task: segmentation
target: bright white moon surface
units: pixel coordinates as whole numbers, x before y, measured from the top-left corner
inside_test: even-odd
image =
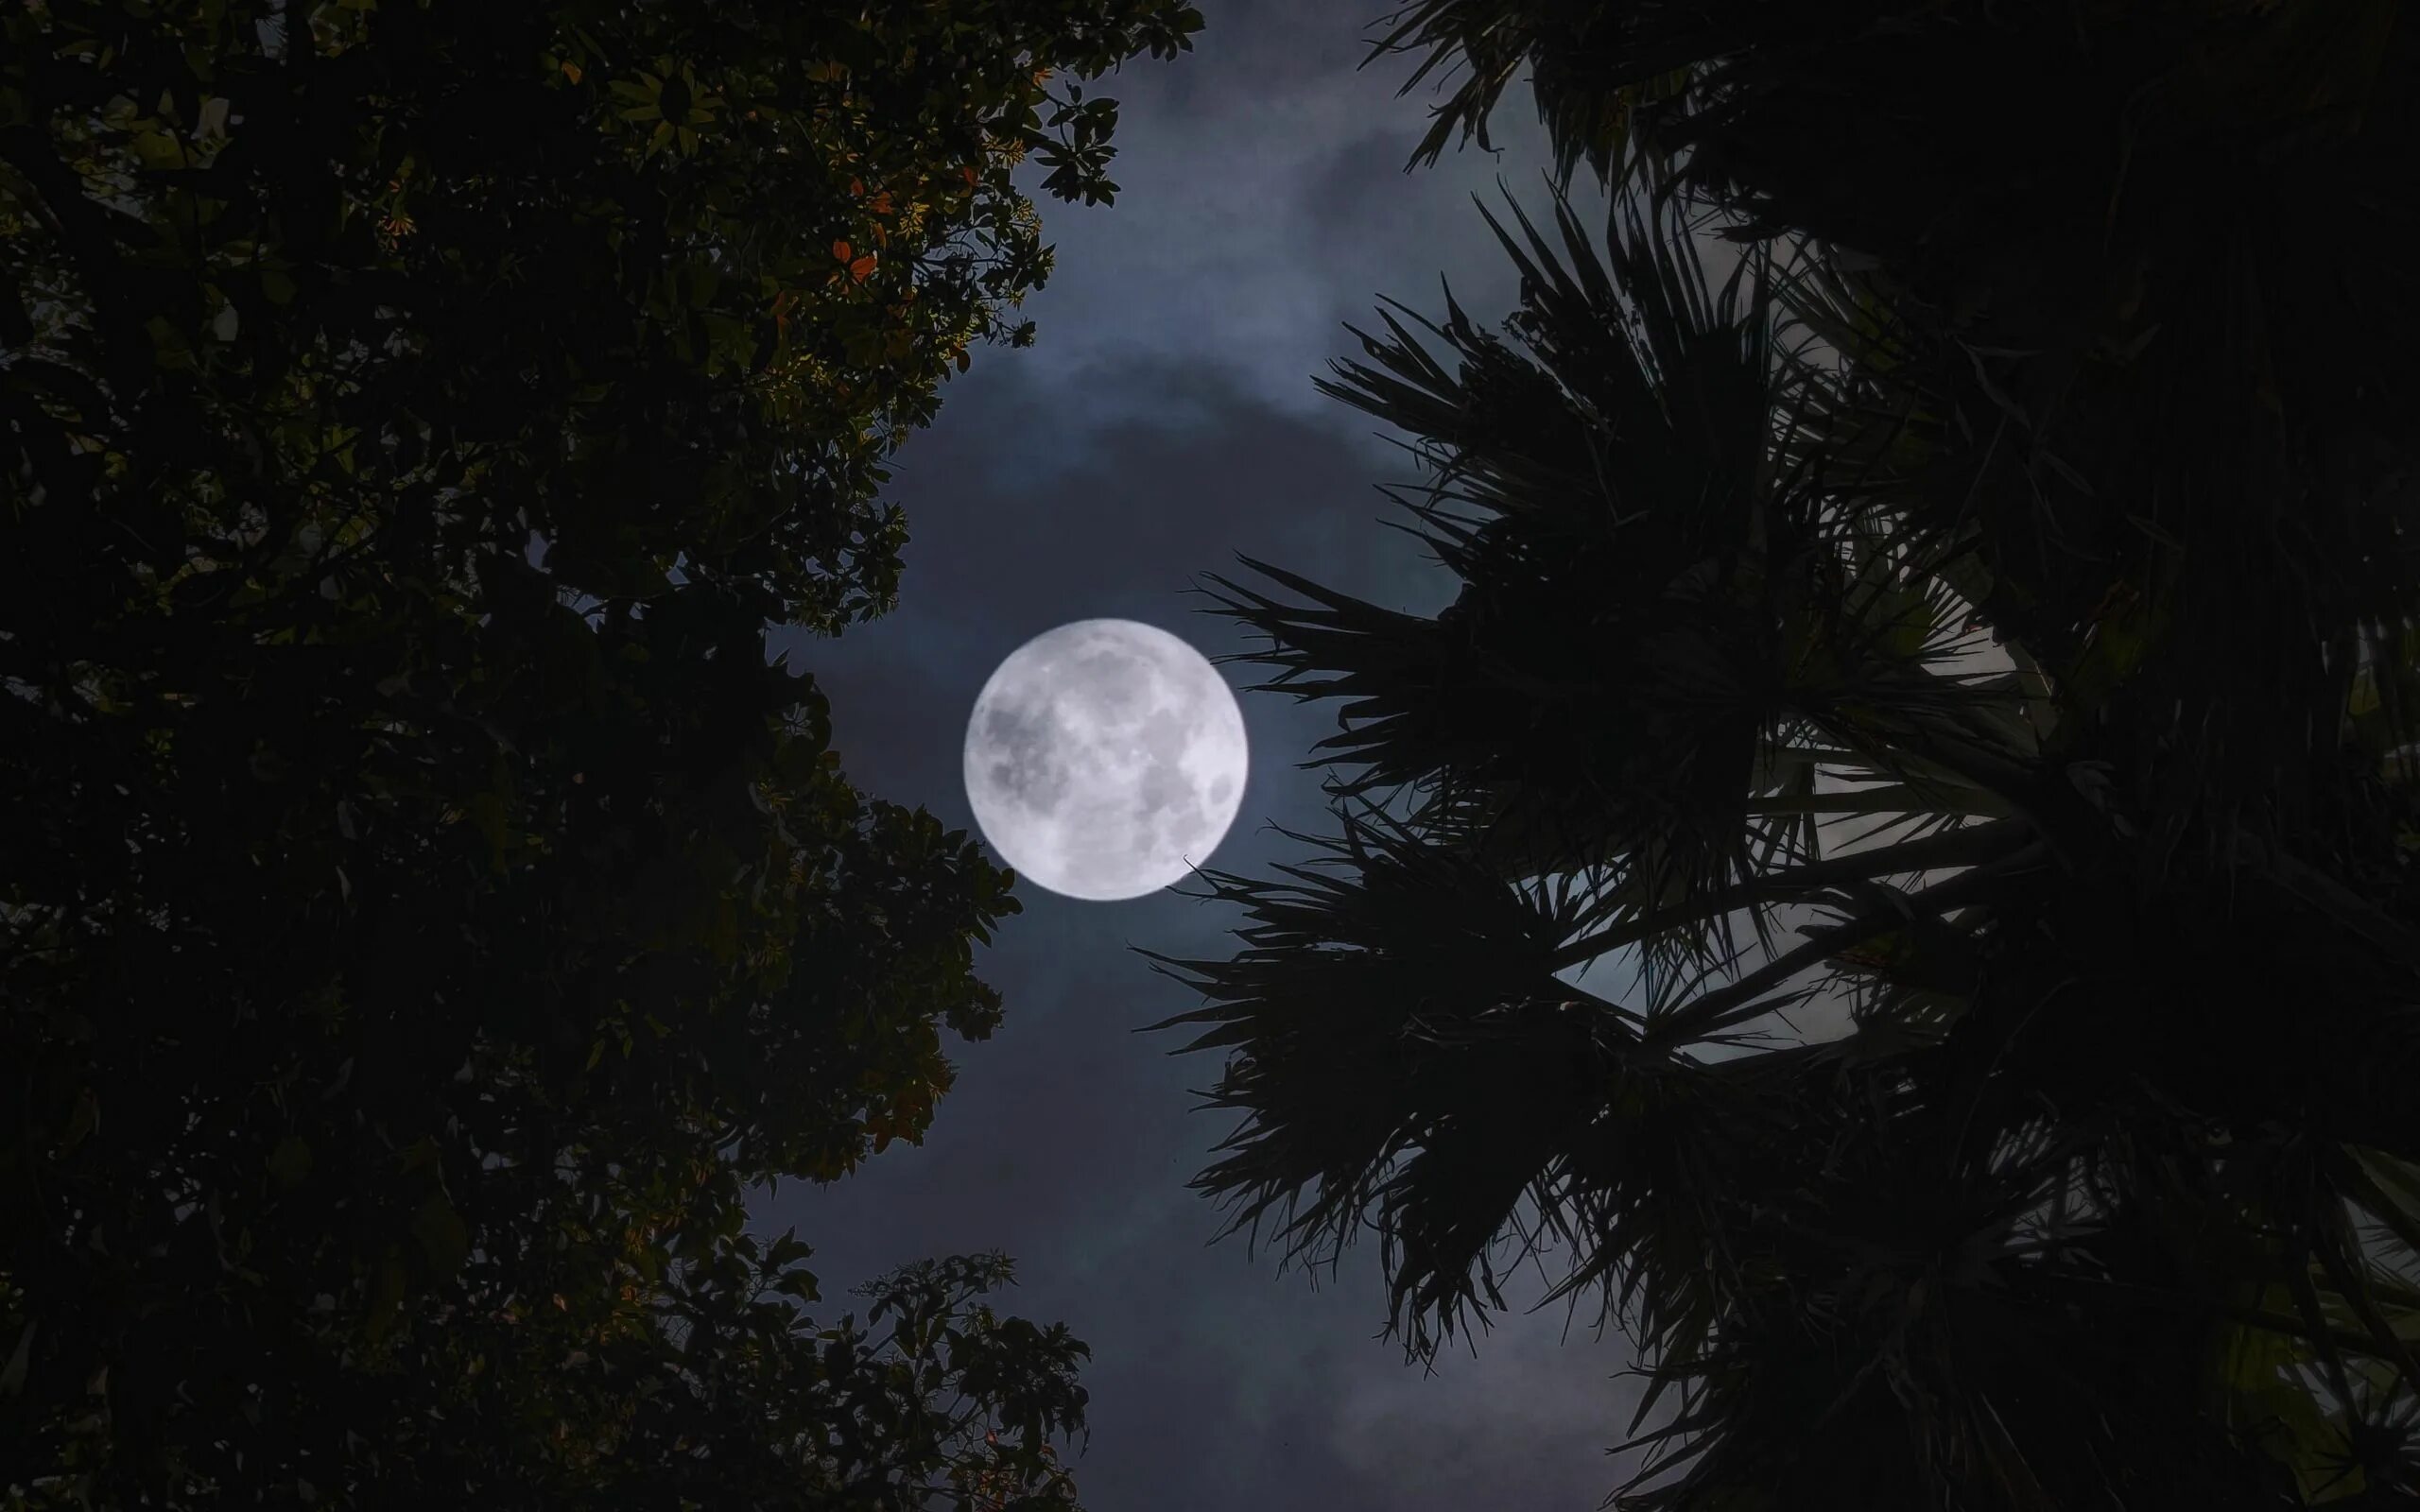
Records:
[[[1012,869],[1053,892],[1089,902],[1139,898],[1183,879],[1215,851],[1238,812],[1248,771],[1248,742],[1236,697],[1212,664],[1183,639],[1151,626],[1119,619],[1089,619],[1062,626],[1030,640],[1005,660],[981,690],[968,725],[962,759],[970,805],[986,838]]]

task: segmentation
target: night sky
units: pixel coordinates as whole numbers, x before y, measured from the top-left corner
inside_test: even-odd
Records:
[[[1116,615],[1167,627],[1212,656],[1243,648],[1243,636],[1186,590],[1245,552],[1403,610],[1433,613],[1452,592],[1374,486],[1414,482],[1412,462],[1364,414],[1312,391],[1329,358],[1361,355],[1343,321],[1374,331],[1379,295],[1441,317],[1440,273],[1474,318],[1492,324],[1511,309],[1515,279],[1471,198],[1501,210],[1498,178],[1537,219],[1547,159],[1525,84],[1507,92],[1492,158],[1473,146],[1407,178],[1402,167],[1426,125],[1430,85],[1397,99],[1409,56],[1358,67],[1376,26],[1357,7],[1222,0],[1185,58],[1134,62],[1097,89],[1121,100],[1114,207],[1041,202],[1057,270],[1026,308],[1041,328],[1035,350],[987,349],[898,459],[893,491],[913,531],[899,610],[835,643],[773,637],[828,693],[845,768],[868,790],[977,833],[959,782],[960,746],[972,703],[992,668],[1030,636],[1072,619]],[[1377,1335],[1386,1315],[1375,1246],[1316,1276],[1227,1237],[1219,1207],[1185,1189],[1235,1116],[1194,1109],[1219,1070],[1216,1054],[1170,1057],[1184,1036],[1132,1031],[1200,1002],[1129,949],[1203,957],[1232,953],[1233,911],[1170,893],[1117,903],[1075,902],[1029,885],[979,970],[1007,998],[1006,1026],[989,1042],[952,1048],[959,1074],[921,1148],[896,1144],[842,1183],[758,1194],[758,1228],[797,1228],[816,1247],[826,1316],[862,1305],[849,1286],[919,1257],[1001,1248],[1018,1261],[1021,1285],[994,1302],[1036,1321],[1063,1320],[1090,1344],[1091,1439],[1077,1472],[1094,1512],[1594,1507],[1630,1467],[1604,1452],[1624,1435],[1637,1390],[1619,1334],[1567,1324],[1562,1304],[1524,1314],[1541,1278],[1471,1350],[1449,1348],[1428,1375]],[[1254,765],[1240,816],[1211,865],[1253,875],[1298,852],[1269,826],[1329,833],[1317,774],[1295,766],[1334,726],[1335,705],[1243,695]]]

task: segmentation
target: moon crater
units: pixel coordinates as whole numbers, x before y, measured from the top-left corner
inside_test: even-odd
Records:
[[[1247,741],[1234,694],[1207,660],[1176,635],[1132,621],[1096,618],[1062,626],[1027,643],[1004,661],[983,688],[968,724],[963,766],[968,796],[981,832],[1012,868],[1054,892],[1093,902],[1131,899],[1166,887],[1209,858],[1236,817],[1249,768]]]

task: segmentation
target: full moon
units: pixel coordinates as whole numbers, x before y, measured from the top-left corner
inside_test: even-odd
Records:
[[[1054,892],[1089,902],[1139,898],[1182,879],[1219,845],[1239,809],[1248,768],[1247,738],[1234,694],[1209,662],[1179,637],[1149,625],[1119,619],[1089,619],[1062,626],[1030,640],[1005,660],[983,687],[970,717],[963,752],[963,782],[984,836],[1014,870]]]

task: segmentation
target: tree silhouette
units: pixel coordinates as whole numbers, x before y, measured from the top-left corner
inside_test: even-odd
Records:
[[[1507,1250],[1566,1259],[1556,1299],[1596,1298],[1641,1350],[1648,1462],[1616,1498],[1639,1508],[2405,1505],[2420,1493],[2420,924],[2411,715],[2420,684],[2404,252],[2413,217],[2415,30],[2400,13],[2348,3],[2124,8],[1596,6],[1427,0],[1379,44],[1471,68],[1421,152],[1472,131],[1526,60],[1565,179],[1587,162],[1616,192],[1602,251],[1559,192],[1552,227],[1494,225],[1521,273],[1520,305],[1499,337],[1448,301],[1442,323],[1394,318],[1323,389],[1409,432],[1432,476],[1404,506],[1461,590],[1435,617],[1392,612],[1255,560],[1262,588],[1214,578],[1217,608],[1265,636],[1263,690],[1340,701],[1340,731],[1313,755],[1335,773],[1341,833],[1274,880],[1206,874],[1249,919],[1232,959],[1159,961],[1209,999],[1172,1020],[1229,1057],[1210,1100],[1245,1117],[1196,1184],[1315,1260],[1376,1228],[1397,1331],[1420,1353],[1498,1307]]]
[[[580,0],[541,7],[268,0],[36,0],[0,17],[0,483],[9,532],[0,584],[0,1482],[11,1505],[923,1506],[1069,1494],[1046,1440],[1080,1424],[1080,1344],[975,1302],[1010,1275],[997,1257],[959,1258],[889,1279],[865,1324],[812,1325],[805,1245],[746,1236],[743,1192],[777,1175],[837,1178],[894,1138],[917,1139],[951,1076],[942,1033],[982,1039],[1001,1013],[970,952],[1015,902],[964,834],[861,793],[843,777],[813,681],[765,662],[768,620],[836,633],[891,601],[904,524],[879,498],[884,467],[977,342],[1029,340],[1011,310],[1050,269],[1036,214],[1010,178],[1029,158],[1060,198],[1107,201],[1115,104],[1080,89],[1131,56],[1184,51],[1201,16],[1168,0],[831,8]]]

